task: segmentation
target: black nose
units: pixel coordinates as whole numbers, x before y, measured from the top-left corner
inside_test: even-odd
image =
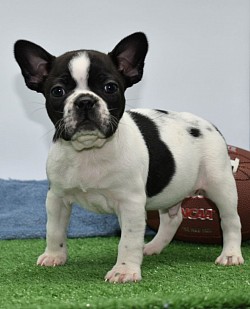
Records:
[[[92,109],[94,106],[96,102],[96,99],[90,96],[81,96],[77,98],[75,102],[75,106],[79,109],[87,111]]]

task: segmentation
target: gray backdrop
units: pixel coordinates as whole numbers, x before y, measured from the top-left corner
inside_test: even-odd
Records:
[[[249,63],[250,45],[249,32],[250,6],[248,0],[128,0],[124,1],[116,0],[24,0],[0,0],[0,20],[1,38],[0,59],[1,63],[0,76],[1,85],[0,98],[0,178],[33,179],[44,179],[46,158],[53,134],[53,127],[46,115],[42,95],[31,92],[25,87],[18,67],[13,58],[13,43],[19,39],[26,39],[36,42],[53,54],[58,55],[72,49],[86,48],[99,50],[109,52],[121,38],[136,31],[144,31],[148,36],[150,47],[146,62],[145,72],[143,81],[127,91],[127,108],[146,107],[193,112],[213,122],[223,133],[229,144],[245,148],[249,148]]]

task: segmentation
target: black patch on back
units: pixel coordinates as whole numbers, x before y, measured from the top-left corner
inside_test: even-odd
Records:
[[[201,129],[195,128],[191,127],[193,128],[189,128],[188,131],[191,136],[192,134],[192,136],[197,138],[202,136],[202,134],[200,130]]]
[[[170,182],[172,178],[175,173],[175,162],[172,154],[165,143],[160,139],[159,131],[156,125],[150,118],[146,116],[133,111],[129,111],[129,113],[135,122],[139,129],[143,137],[145,142],[148,149],[149,157],[149,168],[147,181],[146,188],[146,193],[148,197],[152,197],[160,193]]]

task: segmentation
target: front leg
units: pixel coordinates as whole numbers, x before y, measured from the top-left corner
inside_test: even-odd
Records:
[[[140,197],[136,199],[133,199],[133,201],[126,201],[120,204],[118,212],[118,216],[121,228],[121,237],[118,249],[118,254],[117,261],[114,267],[109,271],[105,277],[105,281],[122,283],[129,282],[136,282],[141,280],[141,265],[143,257],[143,251],[145,228],[146,224],[145,215],[145,198]]]
[[[47,246],[45,252],[39,257],[37,261],[37,265],[46,266],[54,266],[61,265],[65,264],[67,257],[66,237],[67,229],[68,224],[71,212],[71,205],[66,206],[62,199],[55,196],[51,190],[47,194],[46,204],[47,216],[47,232],[46,236]]]

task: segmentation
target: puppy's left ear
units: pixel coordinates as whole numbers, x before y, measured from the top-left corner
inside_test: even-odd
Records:
[[[140,32],[136,32],[120,41],[112,51],[108,54],[116,66],[118,70],[123,76],[126,83],[126,87],[130,87],[141,80],[143,74],[144,62],[148,49],[148,42],[146,37],[144,33]]]

